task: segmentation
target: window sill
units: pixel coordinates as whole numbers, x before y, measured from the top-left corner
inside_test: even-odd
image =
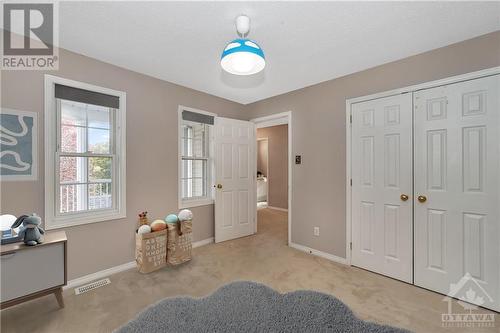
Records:
[[[179,209],[183,209],[196,207],[210,205],[214,204],[214,200],[212,199],[196,199],[192,200],[181,200],[179,204]]]
[[[74,214],[65,216],[54,217],[45,221],[45,230],[51,230],[88,224],[108,221],[126,218],[126,213],[114,210],[110,211],[92,212],[87,212],[78,214]]]

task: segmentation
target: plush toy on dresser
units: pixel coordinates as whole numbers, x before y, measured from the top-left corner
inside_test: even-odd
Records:
[[[22,224],[19,230],[18,234],[23,240],[26,245],[33,246],[42,243],[42,234],[44,234],[44,230],[39,226],[41,223],[41,218],[35,214],[30,215],[32,216],[24,215],[20,216],[14,223],[11,227],[13,229],[18,227]]]

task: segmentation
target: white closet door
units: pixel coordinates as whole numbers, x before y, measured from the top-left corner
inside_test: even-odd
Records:
[[[220,242],[253,234],[255,230],[256,199],[255,188],[256,175],[255,148],[256,141],[254,123],[227,118],[217,117],[215,126],[216,134],[215,142],[216,158],[215,167],[216,171],[215,220],[215,242]]]
[[[500,120],[499,96],[500,84],[499,75],[420,91],[415,94],[415,196],[422,196],[420,201],[415,197],[415,284],[445,294],[449,294],[451,284],[458,283],[468,272],[490,296],[481,295],[485,307],[500,310],[500,213],[500,176],[500,142],[499,138]]]
[[[352,250],[352,264],[357,266],[407,282],[412,283],[412,182],[412,148],[411,144],[412,128],[412,97],[410,93],[358,103],[352,105]]]

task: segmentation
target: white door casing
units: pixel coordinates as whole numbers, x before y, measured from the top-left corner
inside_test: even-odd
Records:
[[[227,118],[217,117],[215,121],[215,158],[216,162],[215,181],[215,243],[250,235],[255,232],[256,208],[256,201],[255,184],[256,180],[255,145],[255,123]]]
[[[409,283],[413,283],[412,258],[413,250],[412,207],[412,93],[407,93],[353,104],[351,109],[352,119],[352,227],[352,256],[351,261],[353,265],[395,278]],[[402,199],[402,195],[408,195],[407,202]]]
[[[500,136],[500,75],[482,78],[419,91],[414,94],[415,158],[415,198],[414,202],[415,222],[415,284],[448,295],[452,284],[458,283],[467,272],[478,282],[488,295],[479,295],[485,303],[477,304],[500,311]],[[428,199],[424,203],[416,200],[420,194]]]

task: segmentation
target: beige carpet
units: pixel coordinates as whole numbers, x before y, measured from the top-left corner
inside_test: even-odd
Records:
[[[109,332],[133,318],[135,314],[147,306],[165,297],[181,295],[202,296],[212,292],[220,286],[235,280],[251,280],[263,283],[279,291],[290,291],[300,289],[311,289],[333,294],[348,305],[360,318],[409,329],[418,332],[499,332],[500,322],[497,314],[496,328],[484,329],[454,329],[441,327],[441,313],[446,312],[448,306],[441,300],[444,296],[363,270],[334,263],[287,247],[287,223],[286,213],[263,208],[259,212],[258,235],[217,244],[211,244],[194,250],[194,260],[180,267],[164,269],[154,273],[144,275],[132,270],[110,276],[112,284],[76,297],[71,289],[65,292],[66,307],[60,311],[54,298],[49,296],[1,311],[1,327],[3,332]],[[456,311],[461,310],[460,305],[455,304]]]

